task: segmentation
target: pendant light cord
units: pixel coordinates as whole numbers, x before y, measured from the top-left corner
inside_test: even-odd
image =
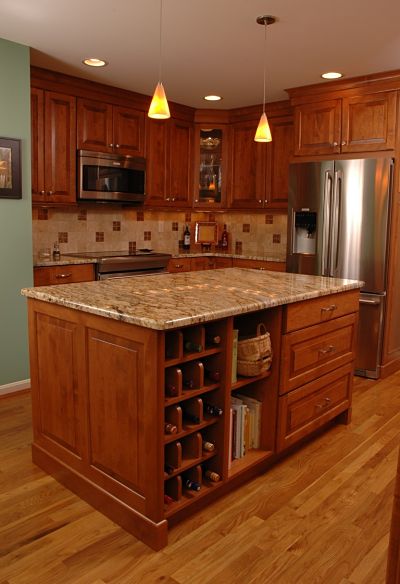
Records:
[[[266,92],[266,46],[267,28],[268,24],[267,23],[267,19],[265,19],[264,22],[264,63],[263,84],[263,113],[265,113]]]
[[[161,82],[162,66],[162,14],[163,0],[160,0],[160,18],[159,39],[159,82]]]

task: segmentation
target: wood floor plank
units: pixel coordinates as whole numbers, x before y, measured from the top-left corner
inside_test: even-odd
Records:
[[[334,425],[262,475],[172,528],[169,535],[169,545],[159,552],[154,552],[68,491],[32,464],[30,450],[31,434],[29,393],[0,399],[0,584],[189,584],[227,583],[237,584],[384,584],[389,531],[400,434],[400,372],[382,381],[355,379],[353,418],[350,426]]]

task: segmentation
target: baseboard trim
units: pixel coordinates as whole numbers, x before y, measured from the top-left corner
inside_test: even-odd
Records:
[[[31,384],[30,379],[14,382],[8,384],[0,385],[0,396],[4,395],[11,394],[29,389]]]

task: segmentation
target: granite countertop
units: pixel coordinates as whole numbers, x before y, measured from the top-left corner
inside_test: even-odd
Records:
[[[207,256],[208,257],[223,257],[239,259],[259,260],[263,261],[284,262],[287,260],[281,257],[262,255],[248,255],[220,252],[184,252],[182,253],[172,254],[172,258],[175,259],[187,257],[191,258]],[[47,267],[65,265],[85,264],[92,263],[97,263],[97,258],[80,258],[69,256],[66,254],[62,254],[60,260],[55,260],[51,258],[47,259],[40,258],[39,256],[34,256],[33,261],[34,267]]]
[[[29,288],[21,290],[24,296],[157,330],[166,330],[286,304],[361,287],[363,283],[358,281],[294,274],[236,268],[228,268],[216,270],[170,274],[152,275],[133,278],[110,279],[101,281]]]

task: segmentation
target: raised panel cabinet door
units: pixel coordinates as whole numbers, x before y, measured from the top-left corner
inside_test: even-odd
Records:
[[[45,92],[45,110],[44,114],[45,124],[45,187],[49,201],[70,203],[76,201],[76,100],[73,96],[50,92]]]
[[[32,88],[31,91],[31,174],[32,200],[36,202],[42,202],[46,200],[46,194],[44,188],[44,100],[44,93],[42,89]]]
[[[343,98],[342,113],[342,141],[341,146],[342,152],[354,152],[375,151],[393,149],[395,144],[396,110],[396,91],[348,98]]]
[[[230,176],[230,206],[233,208],[263,208],[265,197],[266,144],[260,143],[255,143],[254,138],[257,127],[257,122],[252,121],[233,124],[231,133],[232,141],[232,160]]]
[[[294,124],[295,140],[295,144],[294,155],[308,155],[331,154],[340,153],[341,121],[341,100],[339,99],[297,106],[295,109],[295,120]]]
[[[99,101],[84,99],[78,99],[77,104],[77,145],[78,149],[91,150],[99,152],[113,152],[112,135],[112,105]]]
[[[150,205],[161,206],[165,204],[166,194],[167,153],[168,131],[168,124],[163,120],[156,120],[148,118],[146,120],[146,195],[145,204]]]
[[[113,136],[114,152],[119,153],[124,155],[143,156],[144,152],[144,112],[130,108],[115,106],[113,108]]]
[[[288,194],[288,185],[289,163],[294,151],[294,123],[292,117],[284,117],[280,118],[270,118],[269,122],[273,141],[267,144],[267,162],[266,185],[266,199],[265,206],[269,208],[287,208]]]
[[[193,124],[182,120],[170,119],[169,124],[168,158],[167,173],[167,202],[174,206],[187,206],[191,203],[192,173]]]

